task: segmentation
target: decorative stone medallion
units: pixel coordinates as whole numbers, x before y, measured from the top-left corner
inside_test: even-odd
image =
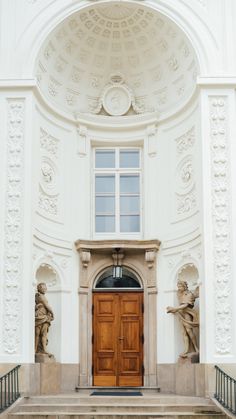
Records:
[[[127,88],[123,85],[119,85],[119,86],[114,85],[106,88],[104,93],[103,96],[102,102],[105,110],[109,115],[115,116],[119,116],[123,115],[127,113],[131,105],[132,100],[131,95]]]

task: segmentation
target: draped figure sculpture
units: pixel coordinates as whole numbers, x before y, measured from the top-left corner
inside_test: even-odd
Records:
[[[35,354],[41,354],[46,355],[49,357],[53,357],[52,353],[51,355],[47,350],[48,338],[48,333],[51,322],[54,320],[54,316],[53,311],[48,302],[45,295],[47,288],[45,283],[39,283],[37,287],[37,291],[35,295]]]
[[[179,280],[177,284],[178,289],[177,294],[179,303],[179,307],[167,307],[167,313],[172,313],[178,315],[183,327],[183,336],[185,348],[183,353],[179,355],[184,358],[194,354],[198,354],[199,350],[196,336],[193,329],[199,327],[199,318],[198,311],[194,307],[195,300],[199,297],[199,287],[196,288],[194,292],[192,292],[188,289],[188,285],[186,281]]]

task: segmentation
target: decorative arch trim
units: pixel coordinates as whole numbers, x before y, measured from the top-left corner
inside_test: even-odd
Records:
[[[113,264],[112,254],[115,248],[120,248],[124,255],[124,266],[134,271],[143,284],[144,300],[144,366],[145,370],[144,381],[144,386],[153,386],[157,385],[156,365],[157,363],[157,347],[156,343],[157,327],[157,297],[156,299],[157,289],[156,277],[157,270],[156,255],[160,246],[159,240],[143,241],[122,240],[92,241],[79,240],[74,244],[80,255],[79,297],[79,322],[80,326],[79,333],[80,349],[79,347],[80,370],[80,380],[79,384],[82,386],[88,386],[92,385],[92,348],[91,344],[92,338],[92,295],[94,282],[98,276],[104,269]]]
[[[208,72],[210,66],[214,66],[218,55],[218,51],[216,39],[210,30],[205,20],[184,5],[178,4],[178,8],[162,2],[157,3],[152,0],[146,0],[144,5],[163,14],[173,21],[184,33],[188,38],[194,49],[198,58],[201,74]],[[80,11],[92,4],[88,1],[83,1],[75,4],[69,5],[67,0],[64,1],[57,10],[54,2],[35,16],[19,40],[17,48],[19,52],[19,61],[23,56],[23,72],[27,71],[27,73],[33,74],[36,57],[43,43],[53,30],[65,19],[74,13]],[[107,3],[107,0],[100,0],[100,3]],[[193,17],[196,23],[194,26],[192,23]],[[38,26],[38,31],[34,31],[36,26]],[[137,1],[132,1],[132,3],[140,3]],[[24,48],[26,44],[29,48]]]

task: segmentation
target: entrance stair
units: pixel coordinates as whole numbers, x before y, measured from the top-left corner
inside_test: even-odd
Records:
[[[212,418],[225,419],[226,415],[209,399],[198,397],[191,397],[171,395],[165,395],[149,392],[143,392],[143,396],[90,396],[91,393],[83,394],[26,397],[22,399],[18,405],[11,410],[8,415],[8,419],[102,419],[155,419],[159,418],[168,419],[208,419]]]

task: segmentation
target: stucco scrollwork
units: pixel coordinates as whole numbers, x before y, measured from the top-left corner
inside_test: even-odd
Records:
[[[180,196],[179,197],[177,193],[177,213],[180,214],[186,214],[191,212],[196,209],[197,205],[197,199],[195,187],[191,192],[186,195]]]
[[[60,140],[51,135],[46,129],[41,127],[40,130],[40,149],[41,161],[39,175],[38,205],[38,208],[40,215],[54,217],[59,215],[60,193],[60,174],[58,169],[59,161],[60,163],[61,149]]]
[[[182,195],[185,194],[191,190],[195,184],[195,177],[193,159],[191,155],[188,155],[178,164],[175,176],[176,180],[177,180],[176,185],[177,190],[178,194]]]
[[[58,158],[58,146],[59,140],[49,134],[45,129],[41,128],[40,129],[40,145],[41,151],[45,151],[55,158]]]
[[[54,196],[51,196],[44,192],[44,190],[39,185],[39,190],[38,207],[44,212],[49,214],[50,215],[54,215],[54,216],[58,214],[58,195]]]
[[[54,173],[52,167],[46,162],[44,162],[41,167],[41,169],[43,180],[44,182],[49,184],[53,182]]]
[[[181,170],[181,179],[184,184],[190,183],[188,182],[191,181],[193,174],[193,168],[192,163],[189,159],[184,165]]]
[[[176,139],[177,151],[177,152],[179,155],[185,152],[191,148],[192,148],[195,142],[195,130],[193,126],[190,130],[189,130],[184,134]]]
[[[52,160],[46,157],[43,157],[42,160],[41,165],[41,169],[40,184],[43,190],[49,195],[58,195],[59,191],[58,190],[58,172],[56,167]]]
[[[129,109],[131,105],[131,95],[128,89],[124,86],[119,86],[113,85],[115,86],[109,86],[104,93],[103,98],[103,106],[107,113],[114,116],[119,116],[123,115],[128,112]]]
[[[227,132],[228,128],[228,101],[226,96],[209,97],[210,122],[211,136],[211,170],[212,192],[212,214],[214,239],[213,256],[214,263],[215,285],[215,349],[218,354],[226,354],[231,352],[232,348],[232,338],[233,332],[231,296],[231,282],[232,274],[230,249],[231,249],[230,199],[231,194],[230,189],[229,143],[229,140]]]
[[[174,191],[175,189],[174,198],[176,212],[174,216],[181,219],[194,214],[198,208],[197,194],[195,174],[194,161],[194,156],[195,132],[195,128],[193,127],[175,140],[176,144],[176,153],[175,158],[179,159],[175,172],[173,173],[174,183]]]
[[[5,224],[4,263],[4,286],[3,335],[3,351],[9,354],[13,354],[20,351],[21,319],[21,294],[22,286],[21,282],[22,268],[22,260],[23,256],[22,251],[23,247],[22,243],[23,205],[23,186],[24,148],[24,120],[25,104],[23,99],[8,99],[8,122],[7,145],[7,169],[6,192]]]

